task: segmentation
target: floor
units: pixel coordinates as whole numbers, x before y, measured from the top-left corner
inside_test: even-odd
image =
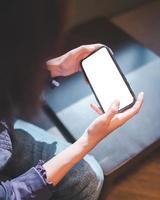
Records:
[[[127,174],[125,177],[118,179],[116,183],[112,187],[108,189],[108,187],[105,183],[103,188],[102,193],[100,200],[159,200],[160,198],[160,148],[153,152],[151,156],[144,161],[138,164],[138,166]]]
[[[160,0],[153,0],[149,2],[151,3],[147,3],[135,9],[129,11],[118,16],[113,17],[111,21],[113,22],[124,30],[128,33],[134,38],[141,42],[145,46],[151,49],[160,56],[160,8]]]
[[[103,187],[102,194],[99,200],[160,200],[160,148],[155,151],[147,158],[143,162],[139,163],[137,167],[131,171],[123,178],[119,178],[113,186],[108,186],[105,182]],[[160,20],[159,22],[160,16],[160,1],[157,0],[140,7],[118,16],[114,17],[112,20],[115,24],[119,26],[131,35],[136,39],[141,42],[147,47],[151,49],[160,56]]]

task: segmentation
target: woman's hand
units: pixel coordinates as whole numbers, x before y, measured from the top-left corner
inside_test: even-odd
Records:
[[[87,135],[87,141],[89,141],[93,143],[93,145],[95,145],[110,133],[116,129],[121,126],[138,113],[140,110],[144,100],[144,94],[142,91],[138,96],[136,103],[131,108],[127,110],[122,113],[118,113],[119,106],[119,102],[117,100],[112,104],[107,113],[103,114],[103,113],[99,107],[95,105],[91,105],[91,106],[100,116],[90,125],[85,133],[82,137],[86,137]]]
[[[96,50],[102,46],[104,45],[100,44],[93,44],[91,45],[84,45],[74,49],[63,55],[59,57],[52,59],[47,62],[47,67],[50,72],[52,77],[61,76],[67,76],[77,72],[80,71],[80,61]]]

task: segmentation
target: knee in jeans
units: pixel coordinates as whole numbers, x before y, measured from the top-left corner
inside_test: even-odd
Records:
[[[58,199],[71,200],[77,199],[75,200],[97,200],[102,187],[103,181],[103,173],[97,162],[93,159],[90,160],[86,159],[82,159],[78,164],[74,166],[64,178],[57,187],[54,188],[54,196],[58,197],[56,198]]]
[[[79,188],[81,191],[81,199],[91,200],[96,200],[98,197],[100,193],[103,183],[104,178],[102,170],[96,160],[92,158],[93,159],[86,159],[81,161],[80,163],[81,167],[80,172]]]

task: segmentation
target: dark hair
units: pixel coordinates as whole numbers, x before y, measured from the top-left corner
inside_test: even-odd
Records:
[[[55,56],[58,48],[59,42],[58,42],[61,35],[65,16],[64,16],[66,4],[64,0],[3,0],[0,4],[0,23],[1,27],[0,34],[0,118],[11,116],[13,110],[23,111],[28,109],[30,105],[34,106],[37,101],[37,98],[40,94],[47,72],[45,68],[45,63],[48,58]]]

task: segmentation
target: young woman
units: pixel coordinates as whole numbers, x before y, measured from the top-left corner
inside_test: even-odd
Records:
[[[103,114],[98,106],[92,104],[92,108],[100,115],[86,130],[82,135],[74,144],[70,145],[62,143],[46,133],[45,137],[42,142],[37,140],[41,135],[35,134],[33,135],[22,130],[13,130],[14,118],[22,113],[32,111],[32,107],[36,105],[48,71],[52,77],[70,75],[80,70],[80,60],[99,48],[101,44],[86,45],[77,48],[63,55],[53,59],[51,57],[55,57],[60,43],[60,38],[63,26],[63,18],[65,18],[65,7],[66,1],[58,0],[12,0],[14,1],[7,0],[0,2],[0,21],[1,25],[0,46],[0,126],[0,199],[14,200],[29,199],[47,200],[51,199],[58,200],[62,199],[67,200],[76,199],[95,200],[98,198],[103,182],[103,175],[100,167],[94,159],[87,156],[83,159],[83,157],[105,137],[114,130],[123,124],[139,112],[143,102],[143,93],[140,93],[134,106],[128,110],[122,113],[118,113],[119,101],[114,101],[107,113]]]

